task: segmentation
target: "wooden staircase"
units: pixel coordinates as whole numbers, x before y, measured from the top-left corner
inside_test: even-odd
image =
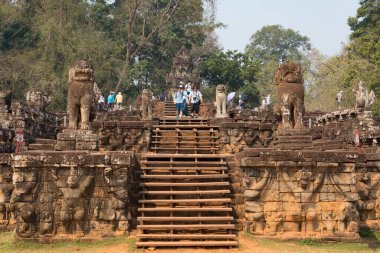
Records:
[[[210,126],[207,119],[185,119],[179,120],[167,118],[160,119],[160,124],[154,127],[151,149],[153,153],[146,153],[141,155],[141,166],[139,206],[138,228],[140,231],[137,244],[138,247],[233,247],[238,246],[236,234],[235,220],[232,214],[229,178],[226,160],[226,155],[218,154],[219,146],[219,127]]]

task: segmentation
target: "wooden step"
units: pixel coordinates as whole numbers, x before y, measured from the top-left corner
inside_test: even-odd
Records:
[[[217,136],[174,136],[176,135],[170,136],[165,136],[157,135],[153,135],[152,138],[169,138],[167,139],[172,138],[189,139],[218,139],[221,137]]]
[[[137,236],[141,239],[158,239],[162,240],[181,239],[225,239],[236,240],[237,236],[233,234],[141,234]]]
[[[164,230],[168,229],[179,230],[200,229],[205,229],[209,230],[214,229],[235,229],[235,225],[233,224],[174,224],[176,225],[168,224],[164,224],[162,225],[139,225],[138,224],[137,229],[146,230],[156,229],[157,230]]]
[[[140,194],[153,195],[203,195],[222,194],[226,194],[230,193],[230,190],[201,190],[193,191],[195,190],[185,191],[151,191],[143,190],[145,191],[140,191]]]
[[[196,207],[192,208],[184,207],[178,207],[174,208],[166,207],[146,208],[145,207],[143,208],[138,208],[138,211],[141,212],[185,212],[231,212],[232,210],[232,208],[226,207],[206,207],[200,208]]]
[[[213,151],[220,150],[220,148],[210,147],[151,147],[151,150],[167,150],[182,151],[186,151],[190,150],[192,151],[203,150],[207,150]]]
[[[141,167],[142,170],[186,170],[204,171],[213,170],[211,171],[220,170],[226,170],[229,168],[225,167]]]
[[[192,129],[197,129],[198,131],[199,127],[201,129],[219,129],[219,126],[212,125],[214,126],[206,125],[154,125],[153,128],[157,130],[158,129]]]
[[[145,153],[140,156],[143,158],[156,158],[154,159],[161,158],[182,158],[210,158],[214,159],[217,158],[221,158],[232,157],[232,155],[222,154],[157,154],[149,153]]]
[[[201,221],[232,221],[235,219],[231,216],[205,216],[201,217],[197,216],[192,216],[194,217],[138,217],[138,221],[196,221],[194,222]]]
[[[143,179],[207,179],[223,178],[227,178],[230,176],[227,174],[207,174],[205,175],[141,175],[140,178]]]
[[[201,142],[193,141],[168,141],[164,140],[166,141],[151,141],[151,144],[162,144],[166,145],[173,144],[179,144],[188,145],[192,144],[197,145],[219,145],[219,142],[217,141],[205,141]],[[175,138],[177,137],[167,137],[168,139]]]
[[[155,199],[143,200],[139,200],[138,203],[230,203],[232,199],[228,198],[219,198],[217,199]]]
[[[187,162],[181,161],[172,161],[174,162],[166,161],[141,161],[141,164],[144,166],[148,167],[148,165],[165,165],[169,166],[180,165],[193,165],[197,166],[204,165],[214,165],[218,166],[227,164],[224,162],[215,162],[191,161]],[[188,154],[183,154],[186,155]]]
[[[138,185],[143,186],[153,186],[151,187],[158,186],[156,187],[167,186],[175,187],[177,186],[182,187],[180,186],[194,187],[199,186],[197,187],[206,186],[210,186],[208,187],[217,186],[229,186],[229,182],[204,182],[184,183],[174,183],[168,182],[170,183],[154,182],[144,182],[146,183],[141,183]]]
[[[235,247],[239,246],[237,241],[180,241],[164,242],[154,241],[150,241],[148,242],[136,242],[136,246],[139,247]]]

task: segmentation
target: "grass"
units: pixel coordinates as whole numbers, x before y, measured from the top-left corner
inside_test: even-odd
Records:
[[[105,252],[108,246],[116,245],[121,244],[126,244],[126,250],[124,251],[131,252],[137,252],[136,244],[135,243],[135,239],[126,237],[119,237],[106,239],[90,242],[75,241],[69,242],[61,241],[63,242],[57,242],[53,244],[44,244],[35,242],[19,241],[14,241],[13,236],[13,232],[5,232],[0,234],[0,253],[9,253],[13,252],[17,253],[30,252],[59,252],[63,253],[80,252],[92,252],[96,249],[97,250],[104,248]]]
[[[369,233],[368,241],[364,242],[320,242],[315,240],[311,238],[306,238],[299,240],[283,241],[272,239],[256,237],[249,234],[244,234],[244,236],[255,242],[261,248],[276,250],[279,252],[299,253],[304,252],[315,252],[326,253],[324,252],[341,253],[348,252],[355,253],[380,252],[380,246],[377,240],[377,236],[380,236],[380,233]]]

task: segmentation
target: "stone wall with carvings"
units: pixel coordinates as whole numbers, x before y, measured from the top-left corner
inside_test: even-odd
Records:
[[[98,135],[99,141],[99,150],[104,151],[104,150],[115,151],[135,151],[139,153],[143,152],[148,150],[151,138],[151,130],[154,124],[157,124],[156,121],[96,121],[92,122],[93,131]]]
[[[37,153],[29,152],[0,158],[0,169],[1,177],[0,188],[4,197],[0,206],[0,213],[4,226],[14,224],[16,238],[49,241],[57,239],[73,239],[78,238],[93,239],[110,236],[123,235],[129,231],[132,214],[136,205],[131,196],[135,196],[137,187],[133,176],[136,165],[134,154],[130,152],[119,152],[93,153],[73,151],[69,152],[51,152]]]
[[[242,191],[244,195],[244,205],[241,206],[239,216],[243,224],[245,231],[258,235],[283,237],[281,238],[312,237],[326,239],[357,239],[360,227],[380,228],[378,219],[380,211],[378,203],[378,195],[380,179],[380,154],[359,154],[349,151],[281,151],[270,149],[250,149],[236,155],[242,175],[241,181]]]

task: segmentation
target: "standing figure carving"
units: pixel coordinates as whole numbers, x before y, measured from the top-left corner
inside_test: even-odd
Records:
[[[16,222],[16,227],[15,231],[17,236],[24,238],[33,236],[36,231],[36,215],[35,208],[33,204],[34,191],[36,187],[37,183],[37,172],[33,169],[24,169],[14,168],[12,180],[15,187],[12,193],[10,203],[15,205],[15,210]]]
[[[264,170],[264,174],[262,175],[261,179],[253,179],[247,176],[243,182],[243,185],[245,189],[244,193],[245,201],[245,220],[253,222],[249,230],[257,234],[264,234],[265,224],[264,210],[260,202],[260,195],[263,190],[268,184],[270,180],[270,170]]]
[[[14,211],[10,204],[11,196],[15,186],[13,184],[12,179],[12,175],[13,175],[11,167],[5,167],[5,165],[2,169],[0,165],[0,167],[2,170],[0,178],[0,225],[4,225],[13,224],[15,223]]]
[[[68,175],[66,180],[62,177],[57,174],[57,170],[52,170],[52,175],[59,190],[63,198],[61,201],[61,206],[59,212],[59,217],[62,223],[63,227],[63,234],[75,233],[75,230],[78,237],[83,237],[85,234],[85,221],[86,211],[88,207],[86,204],[86,195],[87,189],[93,181],[93,176],[81,175],[77,168],[71,167]]]
[[[142,101],[141,108],[142,116],[143,120],[151,120],[152,118],[152,94],[150,90],[148,89],[144,89],[142,93]]]
[[[223,118],[228,117],[227,110],[227,100],[226,96],[227,90],[225,85],[221,84],[218,84],[216,88],[216,98],[215,96],[216,101],[215,104],[216,108],[216,112],[215,117],[218,118]]]
[[[121,235],[125,234],[128,230],[127,208],[128,196],[127,184],[128,176],[128,169],[123,168],[119,169],[106,168],[104,172],[104,177],[106,182],[109,187],[109,197],[103,201],[99,210],[98,216],[98,220],[102,220],[104,221],[111,222],[112,226],[112,230],[117,234],[115,235]]]
[[[303,82],[302,71],[301,67],[297,64],[293,63],[287,63],[281,65],[276,72],[275,81],[277,88],[280,110],[282,119],[282,123],[280,126],[283,130],[290,129],[303,129],[303,122],[302,122],[304,110],[304,89]]]
[[[77,62],[74,67],[70,69],[69,73],[69,77],[68,102],[67,108],[69,116],[69,129],[78,129],[78,125],[80,121],[80,129],[85,130],[89,129],[90,116],[90,112],[92,105],[93,101],[94,81],[94,75],[93,66],[87,61],[82,60]]]

